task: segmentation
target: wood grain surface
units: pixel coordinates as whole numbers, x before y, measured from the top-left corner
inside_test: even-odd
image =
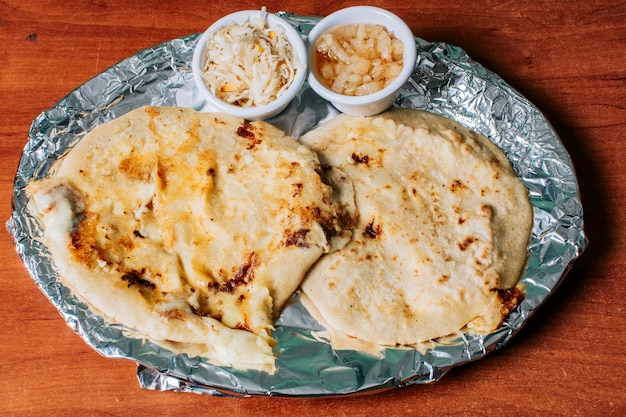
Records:
[[[404,18],[418,37],[456,44],[535,103],[552,123],[570,153],[578,173],[590,245],[558,289],[508,346],[477,362],[453,369],[436,384],[403,388],[368,396],[318,399],[251,398],[235,399],[142,390],[136,380],[136,365],[130,361],[103,358],[76,336],[28,275],[6,230],[0,233],[0,414],[13,416],[36,415],[203,415],[298,416],[417,415],[626,416],[626,253],[625,238],[626,156],[622,150],[626,134],[626,2],[579,0],[562,1],[382,0],[369,3],[387,8]],[[136,52],[165,41],[204,30],[220,16],[242,9],[259,9],[264,3],[271,12],[286,10],[302,15],[326,15],[334,10],[363,2],[241,1],[50,1],[0,0],[0,219],[4,223],[10,217],[14,174],[33,119],[79,85]]]

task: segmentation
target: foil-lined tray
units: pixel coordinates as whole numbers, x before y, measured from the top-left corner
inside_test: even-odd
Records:
[[[488,137],[503,150],[528,190],[534,211],[534,225],[529,249],[529,261],[522,279],[526,287],[526,296],[498,330],[488,335],[459,334],[432,343],[424,349],[388,348],[379,357],[357,350],[333,348],[320,325],[311,317],[296,293],[276,324],[277,368],[275,375],[213,366],[201,358],[175,353],[150,341],[135,336],[122,326],[108,323],[62,285],[52,259],[41,241],[42,228],[28,210],[25,187],[29,180],[46,176],[54,162],[97,125],[106,122],[144,105],[184,106],[203,111],[211,110],[195,89],[191,71],[191,60],[199,33],[167,42],[140,52],[103,72],[76,89],[33,121],[15,178],[12,215],[6,225],[21,259],[35,282],[73,330],[103,356],[132,360],[138,364],[137,377],[142,388],[232,396],[261,395],[311,397],[376,392],[391,388],[437,381],[451,368],[479,359],[508,343],[529,318],[557,288],[588,243],[583,227],[583,212],[575,170],[566,149],[549,123],[537,108],[499,77],[473,60],[460,47],[416,38],[418,57],[414,73],[402,90],[394,106],[424,110],[448,117]],[[305,84],[299,95],[284,112],[269,121],[296,138],[338,114],[330,104],[319,97]],[[282,12],[281,16],[294,26],[304,38],[319,19]]]

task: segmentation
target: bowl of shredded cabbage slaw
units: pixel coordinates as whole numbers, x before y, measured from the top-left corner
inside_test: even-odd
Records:
[[[270,118],[284,110],[298,93],[306,80],[308,60],[306,47],[304,42],[296,30],[279,16],[268,13],[264,7],[260,10],[244,10],[227,15],[215,22],[200,36],[195,49],[192,62],[193,76],[198,90],[214,110],[251,120],[262,120]]]

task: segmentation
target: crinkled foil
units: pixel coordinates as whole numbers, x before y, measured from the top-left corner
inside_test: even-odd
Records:
[[[527,297],[513,311],[500,329],[491,334],[482,336],[463,334],[432,343],[429,349],[387,348],[379,358],[357,350],[335,350],[324,336],[323,328],[309,315],[295,294],[291,303],[278,320],[274,336],[278,339],[276,375],[216,367],[201,358],[174,353],[163,347],[137,337],[122,326],[109,324],[75,297],[59,280],[55,266],[41,240],[42,228],[29,212],[24,187],[30,179],[46,176],[54,162],[94,127],[142,105],[176,105],[211,111],[194,87],[190,65],[198,33],[144,50],[105,71],[72,92],[33,121],[15,179],[12,217],[6,222],[18,253],[33,279],[75,332],[104,356],[130,359],[138,364],[138,381],[143,388],[232,396],[266,395],[283,396],[320,396],[375,392],[390,388],[438,381],[450,368],[481,358],[506,344],[555,290],[588,243],[583,227],[583,213],[576,176],[570,157],[551,126],[537,108],[497,76],[473,60],[459,47],[415,38],[418,57],[414,73],[401,92],[395,106],[425,110],[448,117],[488,137],[504,151],[529,191],[534,211],[534,224],[527,268],[522,279],[526,286]],[[270,121],[296,138],[337,114],[336,110],[305,85],[300,94],[283,113]],[[279,13],[306,37],[318,18]]]

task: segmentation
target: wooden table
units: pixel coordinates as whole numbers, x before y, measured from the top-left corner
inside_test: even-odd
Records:
[[[626,159],[621,146],[626,133],[626,3],[588,0],[552,1],[403,1],[381,0],[374,3],[400,14],[419,37],[458,45],[533,101],[554,125],[577,167],[590,246],[558,290],[506,347],[477,362],[454,369],[439,382],[425,386],[413,386],[370,396],[324,399],[290,399],[268,398],[230,399],[188,394],[142,390],[136,381],[136,365],[128,361],[103,358],[76,336],[38,289],[19,260],[8,233],[0,233],[0,415],[259,415],[263,416],[322,415],[572,415],[591,416],[626,415],[626,255],[625,234]],[[89,2],[10,0],[0,3],[0,219],[4,222],[10,217],[13,180],[32,119],[76,87],[133,53],[168,40],[201,31],[218,18],[237,9],[260,8],[260,3],[249,1],[208,3],[176,1],[146,2],[142,5],[135,1]],[[305,2],[285,0],[264,2],[270,11],[289,10],[301,15],[324,15],[355,2]]]

